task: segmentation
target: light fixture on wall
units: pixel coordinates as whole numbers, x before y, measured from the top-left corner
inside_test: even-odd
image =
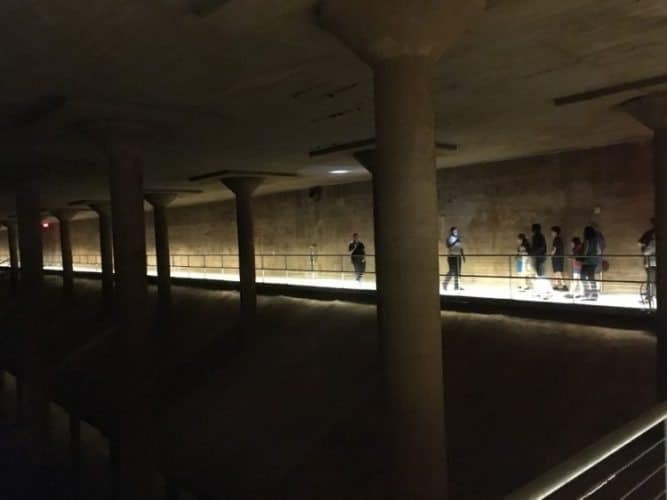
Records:
[[[329,173],[333,175],[344,175],[350,173],[350,170],[344,169],[337,169],[333,170],[330,170]]]
[[[41,224],[42,228],[44,229],[48,229],[49,227],[49,222],[45,221],[44,220]]]

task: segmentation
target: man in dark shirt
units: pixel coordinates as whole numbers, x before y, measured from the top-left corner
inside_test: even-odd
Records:
[[[365,246],[359,239],[358,233],[354,233],[352,236],[352,240],[348,246],[348,251],[350,255],[352,264],[354,268],[356,282],[360,282],[366,268],[365,251]]]
[[[554,283],[553,290],[568,291],[568,288],[565,284],[563,276],[564,266],[564,245],[561,236],[561,229],[558,225],[551,228],[553,238],[551,254],[552,268],[554,275]]]
[[[536,223],[532,225],[532,238],[530,250],[530,254],[534,259],[535,274],[539,277],[543,277],[545,273],[545,267],[547,246],[545,238],[541,231],[541,225]]]
[[[551,295],[551,288],[549,283],[545,278],[545,268],[547,249],[546,239],[542,233],[540,224],[536,223],[532,225],[532,234],[530,254],[533,258],[535,275],[534,288],[535,296],[547,300]]]

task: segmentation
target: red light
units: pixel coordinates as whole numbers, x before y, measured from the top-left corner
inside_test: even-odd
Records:
[[[49,228],[49,223],[47,222],[43,222],[42,224],[42,228],[47,229]]]

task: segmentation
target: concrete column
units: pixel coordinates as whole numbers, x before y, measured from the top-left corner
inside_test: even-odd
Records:
[[[433,97],[432,83],[435,64],[445,49],[461,35],[473,17],[481,12],[484,2],[473,0],[444,0],[429,2],[386,2],[382,0],[324,0],[320,10],[322,24],[374,68],[375,81],[376,167],[373,172],[378,315],[384,370],[384,383],[387,411],[386,431],[389,467],[386,497],[431,499],[447,497],[447,486],[441,326],[438,275],[438,234]]]
[[[167,314],[171,305],[171,267],[169,243],[169,231],[167,215],[167,208],[177,197],[177,193],[162,193],[152,192],[145,195],[145,200],[153,206],[154,218],[155,244],[157,267],[158,289],[158,295],[160,315]]]
[[[63,289],[65,297],[72,297],[74,289],[74,279],[73,260],[71,238],[71,220],[77,212],[75,209],[59,209],[52,212],[59,222],[59,227],[63,274]]]
[[[18,241],[17,223],[13,220],[7,220],[2,223],[7,229],[8,246],[10,263],[10,288],[13,294],[18,292],[19,276],[19,264]]]
[[[143,172],[141,154],[147,131],[143,124],[107,121],[88,125],[87,131],[104,146],[109,158],[109,174],[115,271],[114,318],[117,324],[113,339],[113,354],[117,359],[113,393],[116,411],[114,424],[111,430],[115,498],[134,500],[153,498],[156,478],[156,454],[153,391],[155,381],[153,343],[148,321],[148,295],[146,267]]]
[[[653,156],[654,194],[656,241],[656,257],[657,269],[656,286],[657,290],[656,305],[657,375],[658,402],[667,400],[667,199],[664,195],[667,190],[667,93],[657,93],[630,100],[621,104],[618,109],[627,113],[653,131]]]
[[[109,305],[113,302],[114,280],[113,247],[111,212],[111,203],[108,201],[100,201],[89,204],[89,207],[98,214],[100,249],[102,276],[102,289],[105,304]]]
[[[124,150],[114,150],[111,158],[110,177],[116,281],[115,301],[119,316],[119,327],[116,337],[120,359],[124,360],[125,366],[118,374],[117,396],[119,400],[118,432],[119,498],[135,499],[152,498],[154,489],[155,459],[153,442],[146,442],[152,432],[150,415],[152,411],[151,387],[145,383],[152,380],[152,371],[149,366],[150,362],[147,315],[148,302],[146,268],[145,228],[143,199],[143,176],[142,167],[136,155]],[[138,430],[136,423],[146,424]]]
[[[43,292],[43,259],[40,197],[37,182],[27,181],[21,184],[17,193],[16,202],[21,260],[21,276],[20,299],[24,338],[24,357],[17,383],[23,385],[19,411],[28,427],[35,454],[33,458],[39,463],[49,441],[49,406],[47,386],[47,375],[43,361],[44,349],[44,338],[46,326],[35,312],[42,302]]]
[[[236,202],[237,233],[239,257],[240,285],[241,320],[245,337],[249,333],[256,314],[256,278],[254,232],[254,224],[252,210],[252,195],[263,181],[261,177],[235,177],[221,179],[224,184],[236,195]]]

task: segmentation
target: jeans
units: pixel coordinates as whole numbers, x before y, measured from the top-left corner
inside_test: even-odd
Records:
[[[351,259],[354,268],[355,276],[356,281],[360,281],[364,273],[366,268],[366,264],[364,256],[352,256]]]
[[[584,296],[587,298],[597,298],[598,294],[598,291],[595,279],[596,263],[592,264],[583,264],[581,271],[581,276],[583,280]]]
[[[443,284],[443,288],[446,290],[453,276],[454,279],[454,289],[457,290],[460,288],[460,281],[461,267],[462,260],[461,256],[449,256],[447,260],[449,269]]]
[[[657,274],[655,266],[646,267],[647,279],[647,289],[648,299],[650,303],[655,299],[656,295],[656,280]]]

